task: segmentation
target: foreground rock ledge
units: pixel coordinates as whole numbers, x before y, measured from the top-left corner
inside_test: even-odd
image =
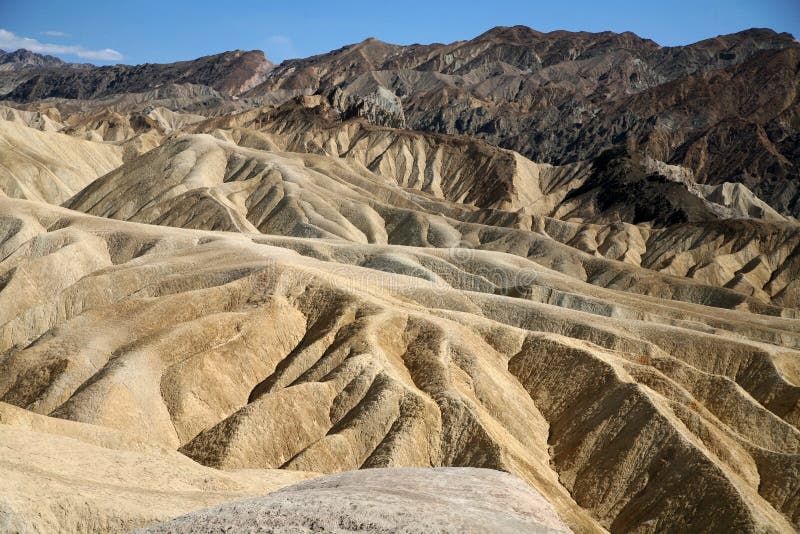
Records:
[[[551,533],[572,532],[561,521],[545,499],[520,480],[506,473],[486,469],[466,468],[390,469],[352,471],[298,483],[263,497],[237,501],[195,512],[137,531],[143,533],[269,532],[273,531],[310,532],[466,532]]]

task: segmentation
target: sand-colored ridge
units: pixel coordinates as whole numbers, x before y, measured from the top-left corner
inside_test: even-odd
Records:
[[[114,428],[136,439],[174,449],[211,466],[233,469],[282,469],[331,473],[366,467],[399,466],[484,466],[513,472],[540,492],[574,530],[631,530],[645,524],[712,525],[716,528],[790,531],[794,515],[789,493],[797,476],[774,477],[800,450],[800,375],[781,360],[797,357],[798,321],[729,310],[710,313],[706,307],[668,300],[654,307],[623,292],[595,287],[513,255],[479,250],[463,259],[435,249],[365,245],[313,239],[187,230],[107,220],[25,201],[3,200],[6,213],[25,213],[1,247],[4,271],[1,382],[2,399],[39,413]],[[41,262],[81,244],[105,251],[90,262]],[[611,317],[576,296],[586,291],[631,311]],[[33,277],[43,268],[54,284],[26,301],[22,281]],[[537,277],[577,297],[535,302]],[[690,513],[679,503],[701,497],[695,491],[714,496],[714,506]],[[643,497],[631,500],[642,465],[653,465]],[[414,276],[404,265],[430,269],[438,259],[438,278]],[[458,289],[467,279],[462,272],[485,281]],[[601,477],[610,488],[602,493],[592,491]],[[519,296],[496,294],[503,283]],[[719,353],[715,360],[706,357],[711,346]],[[618,426],[622,434],[597,430]],[[620,475],[609,479],[605,464]]]

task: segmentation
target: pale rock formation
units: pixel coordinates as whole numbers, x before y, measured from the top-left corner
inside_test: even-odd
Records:
[[[317,475],[293,471],[259,470],[223,472],[202,466],[171,450],[157,445],[131,440],[129,435],[109,428],[43,416],[0,402],[0,529],[4,532],[71,532],[80,533],[103,532],[125,532],[210,505],[262,494]]]
[[[120,147],[79,139],[52,131],[41,131],[27,126],[19,121],[0,120],[0,194],[5,196],[58,204],[68,199],[98,177],[118,167],[122,162],[122,151]]]
[[[470,468],[440,468],[436,469],[369,469],[325,477],[291,486],[265,497],[234,502],[193,513],[138,531],[144,533],[243,531],[261,530],[270,531],[291,530],[295,532],[371,532],[375,533],[406,532],[450,532],[554,534],[572,532],[560,520],[546,501],[518,479],[496,471]]]

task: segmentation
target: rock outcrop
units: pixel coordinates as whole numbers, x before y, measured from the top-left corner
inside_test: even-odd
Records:
[[[72,66],[59,58],[49,55],[35,53],[29,50],[23,49],[19,49],[11,52],[6,52],[0,49],[0,71],[6,71],[19,70],[27,68],[56,67]]]
[[[407,532],[542,533],[554,534],[572,532],[560,520],[547,502],[518,479],[492,470],[465,468],[444,468],[440,469],[370,469],[326,477],[291,486],[266,497],[239,501],[200,511],[138,531],[142,533],[194,532],[199,534],[222,531],[291,530],[298,532],[322,531],[327,532],[347,531],[380,533]]]
[[[142,92],[170,84],[202,84],[229,95],[237,95],[250,89],[262,82],[273,66],[262,51],[245,51],[238,50],[191,60],[168,64],[118,65],[80,69],[64,68],[50,68],[31,71],[27,78],[5,95],[6,99],[25,102],[47,98],[92,99],[116,94]]]

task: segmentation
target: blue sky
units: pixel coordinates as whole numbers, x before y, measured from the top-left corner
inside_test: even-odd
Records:
[[[705,38],[753,27],[768,27],[800,36],[800,0],[671,0],[603,1],[552,0],[544,1],[498,0],[487,2],[416,0],[335,1],[299,0],[289,2],[216,0],[212,1],[126,0],[80,1],[0,0],[0,49],[10,50],[21,47],[56,55],[70,61],[86,61],[98,64],[177,61],[233,49],[261,49],[274,61],[322,53],[371,36],[398,44],[445,42],[471,38],[494,26],[522,24],[541,30],[631,31],[665,45],[687,44]]]

